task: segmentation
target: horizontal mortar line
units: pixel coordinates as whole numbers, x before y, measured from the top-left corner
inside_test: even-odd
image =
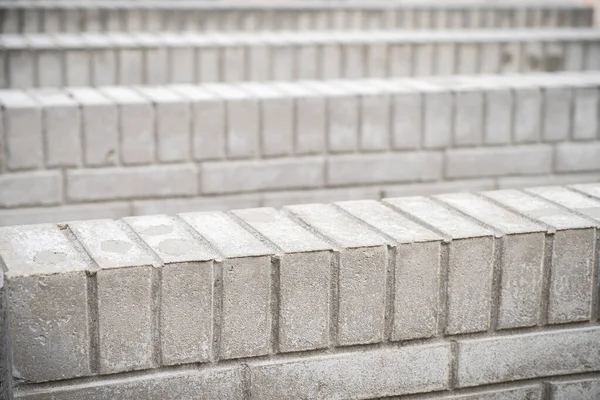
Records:
[[[295,361],[301,360],[308,361],[310,357],[348,355],[370,351],[375,351],[385,349],[392,349],[411,348],[424,346],[446,344],[450,345],[450,340],[461,341],[459,340],[473,339],[508,338],[531,333],[557,333],[574,329],[590,329],[600,327],[600,321],[594,322],[585,321],[581,322],[552,326],[547,329],[539,327],[514,329],[510,331],[483,332],[425,339],[418,339],[406,341],[351,345],[326,349],[311,350],[243,358],[220,360],[216,363],[212,362],[195,363],[173,366],[161,366],[157,368],[135,371],[128,371],[109,374],[65,379],[60,381],[37,383],[26,383],[28,390],[41,390],[68,385],[80,385],[134,379],[152,379],[156,374],[183,373],[189,373],[215,369],[236,367],[242,364],[247,364],[251,367],[266,362],[270,364],[278,362]]]

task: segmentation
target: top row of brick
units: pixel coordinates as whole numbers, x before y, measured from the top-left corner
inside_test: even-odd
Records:
[[[125,32],[196,31],[200,32],[326,30],[428,29],[534,28],[589,27],[593,25],[593,9],[588,6],[579,5],[520,2],[497,4],[478,4],[455,1],[451,2],[415,1],[403,3],[354,1],[350,3],[335,1],[256,3],[251,4],[230,2],[225,3],[184,1],[88,1],[84,2],[64,1],[0,1],[0,33]]]

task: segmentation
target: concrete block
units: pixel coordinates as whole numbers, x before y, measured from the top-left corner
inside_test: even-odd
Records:
[[[54,399],[75,400],[87,398],[134,398],[138,396],[149,399],[175,400],[185,398],[192,398],[200,400],[223,399],[242,400],[243,396],[242,378],[240,368],[226,367],[197,370],[185,370],[163,371],[140,376],[136,379],[119,377],[108,380],[100,380],[80,385],[72,384],[38,390],[32,390],[22,389],[17,392],[17,398],[25,400],[50,400]]]
[[[246,74],[247,68],[245,64],[245,47],[240,43],[239,39],[233,39],[223,36],[215,36],[219,41],[219,45],[222,46],[221,49],[222,62],[221,81],[226,82],[238,82],[246,80]]]
[[[9,87],[23,89],[35,87],[35,61],[33,53],[24,48],[24,42],[21,49],[16,42],[14,48],[7,46],[7,42],[5,39],[3,45],[6,52],[7,67]]]
[[[158,274],[155,270],[157,261],[123,229],[122,223],[109,220],[72,222],[67,224],[99,269],[96,273],[96,279],[99,367],[99,372],[104,374],[151,368],[155,366],[155,341],[154,337],[155,319],[154,307]]]
[[[450,362],[450,348],[445,343],[425,346],[372,350],[365,352],[349,353],[273,362],[264,362],[251,367],[251,385],[250,392],[254,399],[278,399],[286,397],[301,398],[366,398],[370,396],[383,397],[410,393],[443,390],[447,388]]]
[[[501,50],[500,67],[499,72],[502,74],[506,74],[517,73],[521,71],[522,65],[522,59],[521,44],[517,42],[509,42],[501,43]]]
[[[593,399],[600,396],[600,380],[596,379],[578,379],[576,380],[550,382],[550,386],[553,400],[585,399]]]
[[[493,233],[490,231],[431,200],[419,197],[388,199],[383,201],[390,205],[433,227],[452,240],[449,246],[447,280],[447,311],[445,329],[446,334],[452,334],[483,331],[489,328],[490,320],[494,251]]]
[[[264,43],[256,41],[258,42],[253,43],[247,47],[248,57],[248,79],[251,81],[267,81],[271,75],[270,55],[268,46]]]
[[[582,184],[571,185],[570,188],[578,191],[588,196],[596,198],[600,198],[600,188],[598,184],[594,181],[594,183]]]
[[[371,151],[379,151],[388,149],[390,145],[390,128],[389,123],[391,116],[391,109],[390,96],[375,85],[369,83],[359,82],[344,82],[340,85],[359,95],[359,111],[360,119],[358,145],[361,150],[366,152]]]
[[[287,38],[272,34],[266,37],[270,56],[270,75],[269,80],[276,81],[291,81],[295,79],[294,73],[295,63],[294,50]]]
[[[458,193],[436,196],[442,201],[496,230],[498,236],[502,235],[502,255],[499,274],[500,285],[497,315],[497,329],[504,329],[537,325],[539,321],[540,301],[542,294],[543,264],[543,258],[545,242],[544,234],[545,228],[473,194]]]
[[[25,172],[4,174],[0,176],[0,206],[8,208],[21,206],[52,205],[60,203],[62,199],[62,177],[59,171],[36,171],[32,172]]]
[[[412,71],[411,76],[419,77],[428,76],[432,76],[434,69],[434,60],[435,48],[433,44],[429,43],[413,43],[412,46],[412,56],[413,60]]]
[[[104,38],[97,38],[93,36],[89,36],[86,45],[90,47],[92,62],[92,82],[94,86],[115,85],[119,84],[118,72],[119,74],[119,58],[117,52],[113,49],[106,48],[107,45],[103,39]]]
[[[0,93],[0,104],[2,108],[3,125],[3,129],[5,137],[5,150],[6,158],[5,165],[8,170],[31,169],[41,168],[44,163],[42,121],[42,115],[40,107],[31,96],[22,91],[4,91]]]
[[[198,81],[195,76],[197,69],[195,65],[196,58],[197,60],[195,49],[190,41],[188,41],[185,35],[177,34],[167,34],[162,35],[167,46],[169,46],[169,79],[168,83],[194,83]]]
[[[522,386],[517,388],[503,389],[495,389],[479,391],[472,391],[468,394],[449,396],[440,396],[426,397],[427,399],[462,400],[538,400],[542,400],[542,391],[540,385],[532,384],[534,385]],[[413,396],[406,396],[406,400],[416,400],[418,395]]]
[[[120,168],[85,169],[67,171],[67,195],[70,200],[77,201],[89,201],[156,197],[189,196],[197,194],[197,172],[194,165],[167,165],[163,166],[152,166]]]
[[[92,83],[91,68],[91,54],[83,45],[83,40],[78,40],[76,46],[65,45],[64,58],[65,72],[65,84],[68,86],[90,86]]]
[[[552,173],[552,149],[546,145],[529,145],[516,147],[496,148],[451,149],[446,151],[446,176],[452,178],[458,178],[513,175],[532,175],[548,173]]]
[[[443,42],[441,43],[436,43],[435,46],[436,46],[435,53],[437,57],[437,60],[434,66],[434,75],[450,76],[456,74],[457,70],[457,56],[456,43],[450,42]]]
[[[279,302],[278,318],[279,322],[278,339],[278,349],[283,352],[309,350],[328,347],[329,342],[331,303],[332,246],[326,243],[272,208],[262,208],[258,209],[240,210],[231,212],[237,217],[276,246],[278,250],[279,266]]]
[[[343,42],[341,46],[342,60],[342,72],[341,77],[348,79],[356,79],[365,77],[366,71],[365,59],[366,45],[354,42]]]
[[[365,46],[366,55],[365,53],[365,73],[362,77],[368,76],[369,77],[385,77],[389,76],[388,71],[388,44],[377,41],[369,43]]]
[[[35,69],[36,73],[35,80],[35,87],[51,87],[56,88],[63,86],[63,76],[62,72],[64,68],[62,54],[55,49],[56,45],[50,36],[36,35],[32,35],[27,38],[30,51],[36,55],[35,60]]]
[[[160,332],[161,364],[166,365],[207,361],[212,357],[213,328],[213,261],[218,255],[206,245],[195,239],[185,228],[183,224],[174,218],[163,215],[141,217],[131,217],[123,219],[160,259],[163,265],[161,273],[160,304],[161,309],[159,327]]]
[[[292,151],[294,137],[293,124],[294,120],[293,109],[293,101],[281,91],[272,85],[257,83],[243,83],[238,86],[246,91],[259,102],[261,155],[265,157],[282,156],[289,155]]]
[[[443,238],[439,235],[410,220],[378,202],[367,200],[336,203],[336,206],[374,228],[389,238],[396,249],[396,253],[393,287],[393,313],[392,317],[393,325],[391,335],[391,340],[406,340],[436,336],[437,331],[438,318],[440,311],[440,301],[439,294],[441,259],[441,242]]]
[[[117,83],[120,85],[136,85],[143,84],[144,71],[143,58],[143,52],[137,43],[132,43],[133,41],[131,37],[121,37],[122,34],[115,33],[110,35],[113,39],[117,38],[118,46],[119,46],[116,51],[118,68],[117,69]],[[121,39],[122,39],[124,43],[120,43]]]
[[[502,44],[495,42],[488,42],[486,41],[479,44],[479,50],[481,54],[480,59],[480,64],[479,69],[482,74],[499,74],[501,70],[502,58],[503,54],[501,50]]]
[[[73,88],[68,90],[71,97],[80,105],[81,109],[84,148],[83,149],[84,161],[87,166],[101,166],[114,165],[119,156],[118,110],[115,104],[97,90],[90,88]]]
[[[157,157],[160,162],[170,162],[185,161],[190,158],[190,118],[191,120],[189,104],[182,96],[169,88],[165,87],[139,87],[135,89],[143,96],[150,100],[154,106],[155,120]]]
[[[457,70],[458,74],[463,75],[473,75],[478,73],[480,69],[480,61],[479,59],[480,53],[478,44],[464,41],[462,41],[457,43]]]
[[[487,86],[484,82],[485,90],[485,117],[484,140],[485,144],[491,145],[502,144],[509,144],[511,141],[513,122],[513,101],[510,89],[501,85],[496,85],[489,82]]]
[[[88,266],[67,238],[56,226],[50,224],[0,228],[0,256],[5,267],[6,286],[10,299],[9,307],[14,370],[18,372],[22,378],[30,382],[40,382],[86,376],[92,373],[90,365],[88,298],[86,272]]]
[[[296,46],[295,53],[296,70],[295,79],[300,80],[314,80],[319,78],[319,53],[320,55],[318,43],[300,43]]]
[[[259,106],[259,102],[254,98],[242,90],[231,85],[217,84],[204,85],[205,88],[219,96],[225,101],[226,111],[226,155],[231,158],[246,158],[256,156],[259,152],[260,119]]]
[[[8,293],[4,276],[4,271],[0,271],[0,333],[2,338],[2,342],[0,342],[0,395],[7,400],[13,400],[13,367],[12,356],[12,340],[10,335],[9,326]]]
[[[147,164],[155,161],[155,119],[154,110],[151,102],[130,88],[124,87],[106,87],[99,89],[103,95],[113,101],[118,108],[118,128],[120,135],[120,152],[121,162],[126,165]]]
[[[201,192],[208,194],[218,194],[285,189],[314,188],[324,186],[323,170],[324,159],[316,157],[301,158],[245,161],[231,162],[206,162],[201,169]]]
[[[217,316],[220,336],[217,358],[225,359],[265,355],[271,351],[271,326],[272,322],[271,307],[271,256],[275,252],[225,214],[213,212],[211,213],[194,213],[180,214],[179,217],[189,224],[223,256],[223,260],[215,264],[218,271],[221,291],[218,301],[221,314]]]
[[[223,158],[225,155],[225,127],[226,122],[225,103],[220,97],[213,93],[206,90],[201,86],[187,85],[174,85],[170,88],[187,99],[185,100],[190,102],[192,146],[192,155],[193,159],[198,161]]]
[[[579,183],[597,182],[600,177],[600,175],[596,173],[583,173],[581,174],[570,174],[550,175],[532,176],[497,178],[497,189],[511,189],[550,185],[567,185]]]
[[[593,198],[588,197],[582,193],[574,191],[564,187],[554,186],[546,186],[527,189],[525,191],[567,208],[579,214],[581,214],[593,220],[600,221],[600,214],[598,210],[600,206],[600,202]]]
[[[318,93],[306,87],[300,83],[278,83],[274,86],[284,94],[292,98],[294,102],[293,107],[292,125],[293,139],[294,154],[317,154],[325,151],[326,128],[327,124],[326,104],[326,100]]]
[[[565,47],[565,70],[570,71],[582,71],[584,66],[585,52],[584,43],[580,41],[566,41],[564,45]]]
[[[440,152],[425,151],[416,152],[355,155],[342,155],[330,157],[327,164],[327,183],[333,185],[348,185],[403,182],[435,180],[440,178],[442,173],[442,156]],[[403,164],[402,169],[396,167]]]
[[[484,131],[484,107],[487,103],[484,102],[484,95],[480,90],[464,89],[459,88],[454,90],[454,108],[455,115],[453,119],[454,127],[454,146],[467,146],[480,145],[482,141],[482,134]]]
[[[592,296],[591,279],[593,272],[593,266],[595,235],[592,222],[576,215],[545,201],[515,190],[503,190],[482,193],[487,197],[528,217],[545,224],[550,233],[554,233],[554,240],[552,252],[552,262],[550,268],[550,277],[548,303],[548,323],[555,324],[588,320],[591,316],[591,300]]]
[[[143,52],[143,59],[145,68],[144,73],[144,83],[148,85],[159,85],[171,83],[169,74],[170,66],[170,50],[168,46],[159,44],[156,36],[150,33],[139,33],[135,35],[137,41]],[[191,65],[195,65],[193,61]]]
[[[328,125],[327,150],[334,153],[355,151],[358,145],[359,111],[359,103],[357,95],[351,91],[326,82],[307,82],[306,86],[326,97],[327,105]]]
[[[555,170],[560,173],[571,172],[598,171],[600,168],[600,144],[596,142],[591,143],[588,142],[584,143],[563,143],[556,145],[556,153]]]
[[[411,63],[413,51],[412,47],[408,44],[391,43],[389,49],[389,67],[388,65],[389,76],[394,77],[407,77],[412,75],[412,63]]]
[[[594,328],[571,329],[554,332],[543,332],[493,338],[458,340],[458,387],[467,387],[500,382],[593,371],[600,369],[600,358],[597,352],[590,351],[600,339],[600,329]]]
[[[337,320],[333,321],[336,333],[335,344],[348,345],[364,343],[376,343],[382,341],[384,336],[384,324],[388,257],[385,239],[371,231],[367,231],[353,219],[342,213],[330,205],[308,205],[286,206],[285,210],[331,241],[339,253],[337,266],[338,284],[336,292],[337,312]]]

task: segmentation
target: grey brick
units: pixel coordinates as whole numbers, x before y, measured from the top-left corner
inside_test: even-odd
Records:
[[[535,176],[511,177],[501,177],[497,178],[497,189],[507,189],[522,188],[546,185],[566,185],[578,183],[593,182],[600,180],[600,174],[596,173],[583,173],[579,174],[541,175]],[[493,188],[483,189],[488,190],[494,189]]]
[[[227,367],[200,370],[165,371],[148,374],[133,379],[116,377],[110,380],[92,382],[83,385],[73,384],[66,384],[39,390],[22,389],[17,392],[16,399],[27,400],[61,400],[98,399],[135,398],[171,400],[190,398],[201,400],[224,399],[243,400],[242,379],[240,369]]]
[[[440,178],[442,173],[442,153],[430,151],[420,152],[375,154],[330,156],[327,165],[327,174],[328,184],[337,185],[348,185],[403,182],[435,180]],[[401,164],[404,168],[397,168]]]
[[[598,221],[600,224],[600,201],[590,198],[583,194],[567,189],[569,188],[554,186],[550,186],[546,187],[541,187],[526,189],[525,191],[541,197],[549,201],[570,209],[589,218]]]
[[[32,169],[41,167],[44,162],[42,124],[42,114],[40,108],[32,98],[23,91],[6,91],[0,92],[0,104],[2,108],[3,123],[4,127],[6,160],[5,163],[7,169]]]
[[[493,179],[472,179],[468,180],[461,180],[443,181],[427,183],[416,183],[400,185],[388,186],[384,187],[382,197],[399,197],[441,194],[455,192],[468,192],[484,190],[491,190],[495,188],[495,183]]]
[[[436,196],[441,200],[491,227],[504,236],[502,247],[502,255],[500,269],[500,294],[497,317],[497,327],[501,329],[528,326],[535,326],[539,320],[540,301],[542,290],[543,258],[545,241],[544,236],[544,228],[475,195],[458,193]]]
[[[123,202],[107,203],[76,205],[67,205],[51,207],[40,207],[28,208],[6,209],[0,210],[0,226],[4,226],[45,223],[59,223],[67,221],[73,221],[89,219],[112,218],[117,219],[131,214],[129,204]]]
[[[132,208],[132,214],[137,215],[148,215],[160,213],[171,214],[175,214],[185,212],[212,211],[228,211],[233,209],[259,207],[261,205],[260,200],[260,195],[256,194],[251,194],[241,195],[237,195],[183,198],[173,198],[133,201]]]
[[[572,185],[571,187],[589,196],[597,198],[600,198],[600,186],[596,183],[590,183],[588,184],[582,184]]]
[[[251,367],[251,397],[258,399],[302,398],[329,399],[380,397],[412,393],[447,389],[450,361],[450,350],[448,344],[385,349],[326,356],[308,357],[301,359],[278,362],[265,362]]]
[[[514,141],[517,143],[527,143],[536,142],[540,139],[542,100],[542,93],[537,87],[517,86],[513,86],[514,116],[514,120],[513,124],[514,130]]]
[[[581,379],[577,380],[563,381],[554,382],[550,382],[552,400],[590,399],[598,398],[600,395],[600,380],[596,379]]]
[[[436,334],[440,301],[439,296],[439,288],[441,259],[441,237],[379,203],[374,201],[365,200],[335,203],[340,208],[375,228],[393,240],[396,250],[395,270],[394,275],[394,307],[392,340],[403,340],[434,336]]]
[[[600,339],[600,328],[586,328],[526,334],[493,338],[458,340],[458,365],[457,378],[459,387],[466,387],[501,382],[584,372],[595,371],[600,368],[600,357],[598,353],[590,350],[595,347]]]
[[[90,375],[90,354],[88,330],[87,287],[85,272],[89,267],[65,236],[55,225],[40,225],[0,228],[0,256],[6,268],[7,287],[10,298],[11,334],[12,338],[14,367],[25,380],[32,382],[39,382]]]
[[[447,295],[447,311],[445,332],[449,334],[483,331],[488,329],[490,322],[490,316],[493,268],[494,242],[490,231],[431,200],[419,197],[389,199],[383,200],[396,208],[434,227],[452,239],[449,249]]]
[[[100,269],[96,272],[99,365],[100,373],[113,373],[155,367],[154,340],[154,283],[157,279],[155,269],[156,261],[147,251],[129,237],[119,222],[108,220],[72,222],[67,224]]]
[[[328,203],[336,201],[370,199],[380,199],[380,194],[378,188],[368,187],[350,187],[348,188],[320,189],[316,190],[308,190],[286,191],[265,193],[261,195],[263,206],[274,207],[281,207],[286,205],[295,204]]]
[[[332,247],[276,211],[271,208],[232,211],[234,214],[274,244],[280,249],[279,282],[280,299],[279,308],[279,351],[299,351],[327,347],[329,343],[330,292],[331,282]]]
[[[570,116],[571,116],[572,90],[566,87],[545,87],[543,90],[544,101],[543,114],[543,125],[544,129],[542,133],[543,140],[549,142],[564,141],[568,139],[571,127],[571,123]]]
[[[531,175],[548,173],[552,172],[552,148],[546,145],[525,146],[494,148],[452,149],[446,151],[446,176],[450,178],[459,178],[516,175]]]
[[[444,148],[450,145],[452,132],[452,119],[453,97],[450,91],[432,85],[422,84],[418,87],[423,91],[424,122],[423,133],[423,146],[426,148]]]
[[[203,165],[201,172],[202,192],[212,194],[244,192],[300,188],[314,188],[323,186],[323,159],[316,157],[297,158],[227,162],[208,162]]]
[[[154,104],[156,134],[156,144],[158,160],[162,162],[171,162],[184,161],[190,159],[190,111],[189,104],[183,97],[167,87],[140,87],[135,89]]]
[[[484,107],[487,103],[484,102],[484,95],[481,91],[477,90],[457,90],[455,93],[455,103],[454,108],[455,115],[453,119],[454,125],[454,145],[457,146],[481,145],[482,139],[484,111]]]
[[[556,172],[562,172],[599,171],[600,169],[600,143],[595,142],[593,143],[561,143],[556,146]]]
[[[574,100],[573,131],[573,139],[578,140],[592,140],[597,138],[599,130],[598,119],[599,97],[598,87],[589,88],[585,87],[581,87],[579,88],[575,88],[573,94]]]
[[[101,95],[99,91],[89,88],[75,88],[69,90],[70,95],[80,104],[82,116],[84,151],[84,160],[86,165],[91,166],[97,166],[114,165],[119,156],[118,153],[119,149],[118,116],[118,111],[116,105],[106,97]]]
[[[162,363],[166,365],[195,362],[208,361],[212,354],[213,266],[211,260],[218,258],[214,251],[195,239],[182,225],[172,218],[164,215],[141,217],[129,217],[124,220],[159,257],[164,265],[161,274],[160,334],[161,356]]]
[[[217,266],[222,274],[222,296],[219,300],[221,308],[220,323],[220,348],[217,357],[225,359],[264,355],[270,353],[271,327],[271,256],[275,252],[269,248],[225,214],[215,212],[211,213],[188,213],[178,215],[189,224],[211,244],[215,247],[224,258]]]
[[[125,164],[146,164],[155,160],[155,114],[151,103],[132,89],[124,87],[104,87],[101,90],[104,95],[111,99],[117,104],[119,117],[120,149],[121,161]]]
[[[512,128],[514,126],[512,121],[513,101],[512,95],[510,89],[487,81],[487,86],[484,82],[485,90],[485,119],[486,121],[484,135],[484,140],[486,144],[507,144],[511,142]]]
[[[337,341],[341,346],[361,343],[377,343],[383,339],[386,289],[386,275],[388,259],[385,239],[371,231],[367,231],[359,224],[330,205],[313,204],[284,207],[287,211],[331,240],[339,252],[338,312],[337,321]]]
[[[455,396],[441,395],[428,396],[424,399],[431,400],[542,400],[542,394],[540,385],[531,385],[517,388],[503,389],[495,389],[473,392],[471,394],[457,395]],[[414,400],[418,399],[418,396],[406,396],[406,400]]]
[[[507,207],[547,225],[548,231],[554,232],[554,243],[553,247],[548,304],[548,323],[553,324],[587,320],[591,317],[591,298],[592,294],[591,281],[593,266],[595,234],[593,223],[565,210],[545,201],[515,190],[483,192],[484,195]]]

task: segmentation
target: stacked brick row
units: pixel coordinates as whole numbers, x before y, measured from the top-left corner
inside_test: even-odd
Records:
[[[464,74],[497,74],[596,70],[600,64],[600,32],[590,29],[562,29],[558,30],[521,30],[479,31],[476,36],[467,30],[453,32],[441,31],[311,32],[279,32],[224,34],[151,34],[147,33],[4,35],[0,37],[1,59],[6,68],[0,69],[0,87],[9,88],[121,85],[150,85],[174,83],[224,82],[314,79],[351,79]]]
[[[0,92],[4,130],[0,146],[5,156],[0,161],[0,221],[5,224],[34,221],[41,215],[52,220],[85,219],[88,212],[98,217],[169,212],[177,207],[193,209],[213,207],[222,201],[222,209],[329,200],[336,198],[376,198],[403,193],[396,185],[448,182],[438,190],[447,191],[465,184],[473,190],[541,183],[553,176],[572,181],[597,178],[600,156],[598,121],[600,75],[594,73],[549,75],[483,76],[420,79],[312,81],[294,82],[83,88]],[[287,194],[285,190],[307,191]]]
[[[0,1],[0,29],[1,33],[78,32],[127,32],[196,31],[205,32],[302,30],[436,29],[527,28],[550,28],[576,26],[589,27],[593,22],[593,13],[589,7],[578,5],[517,2],[497,4],[469,4],[415,1],[409,2],[356,1],[350,2],[329,1],[325,2],[237,3],[229,1],[225,4],[190,1],[167,2],[163,1],[92,1],[78,2],[61,0],[57,1]]]
[[[600,184],[434,196],[291,206],[280,211],[270,208],[157,216],[0,228],[0,256],[5,266],[10,299],[15,368],[28,384],[17,387],[16,399],[96,399],[113,398],[182,399],[377,398],[430,392],[433,399],[592,399],[600,393],[600,372],[598,310],[598,263],[600,216]]]

